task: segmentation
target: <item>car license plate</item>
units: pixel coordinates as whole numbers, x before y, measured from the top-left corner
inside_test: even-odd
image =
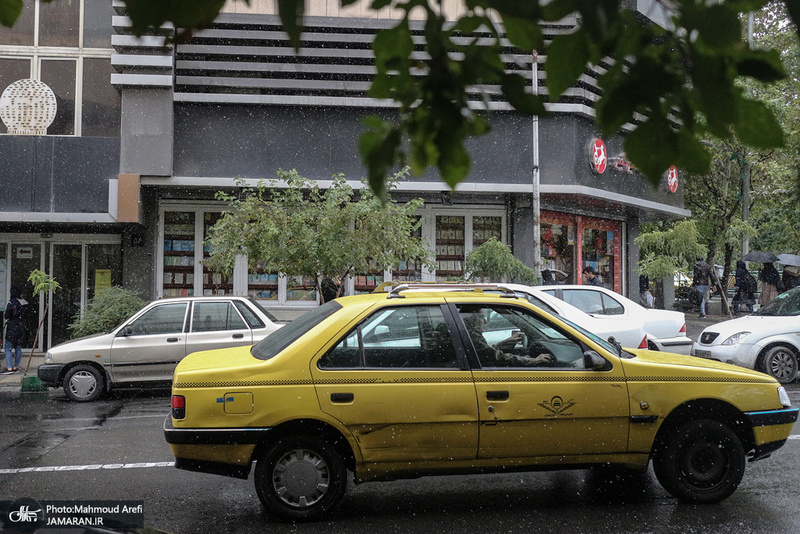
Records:
[[[709,359],[711,358],[711,352],[706,350],[696,350],[695,352],[695,356],[698,357]]]

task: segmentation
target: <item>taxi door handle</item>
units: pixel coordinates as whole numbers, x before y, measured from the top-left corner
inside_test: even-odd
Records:
[[[509,399],[509,391],[486,391],[486,399],[492,401],[501,401]]]
[[[354,393],[331,393],[331,402],[336,403],[348,403],[353,402],[354,398]]]

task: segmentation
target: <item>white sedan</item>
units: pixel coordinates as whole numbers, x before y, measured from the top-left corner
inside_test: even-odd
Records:
[[[800,352],[800,288],[795,288],[779,295],[752,315],[721,322],[707,328],[701,333],[698,342],[694,344],[692,354],[696,356],[720,361],[763,372],[773,377],[782,383],[790,383],[798,377],[798,356]]]
[[[605,320],[616,320],[625,319],[642,321],[648,340],[648,349],[690,355],[693,341],[686,335],[686,323],[684,313],[671,310],[663,310],[646,308],[635,302],[605,287],[582,285],[560,285],[558,286],[542,286],[541,290],[560,299],[565,301],[593,317]]]
[[[643,322],[634,318],[596,318],[561,300],[544,291],[542,287],[535,287],[519,284],[508,283],[492,284],[482,284],[442,283],[438,284],[426,283],[405,284],[410,290],[427,291],[451,291],[460,289],[471,290],[478,288],[488,292],[503,292],[511,289],[519,298],[524,298],[531,303],[547,312],[561,317],[575,324],[605,340],[612,336],[622,347],[643,349],[648,347],[648,339]],[[386,284],[375,291],[390,291],[392,284]]]

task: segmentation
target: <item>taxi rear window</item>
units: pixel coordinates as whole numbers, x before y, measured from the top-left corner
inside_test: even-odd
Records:
[[[251,354],[258,359],[267,360],[278,354],[311,329],[342,308],[341,304],[335,301],[330,301],[311,311],[307,312],[285,326],[274,331],[257,344],[251,350]]]

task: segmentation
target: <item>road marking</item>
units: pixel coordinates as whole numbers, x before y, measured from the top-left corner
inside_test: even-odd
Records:
[[[791,435],[787,438],[791,440],[797,439],[800,439],[800,435]]]
[[[0,469],[0,474],[36,473],[43,472],[77,471],[98,470],[133,469],[142,468],[165,467],[174,467],[174,461],[166,462],[153,462],[101,464],[74,465],[56,466],[29,467],[8,469]]]

